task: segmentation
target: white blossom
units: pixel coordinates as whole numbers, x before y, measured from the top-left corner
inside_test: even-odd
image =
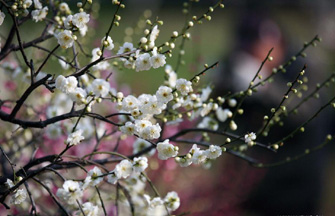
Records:
[[[132,43],[126,42],[123,44],[124,45],[120,47],[118,52],[116,53],[119,55],[125,53],[132,52],[130,51],[135,51],[136,49],[134,48]]]
[[[176,88],[182,95],[186,95],[191,92],[193,91],[192,84],[191,82],[185,79],[181,78],[176,81]]]
[[[222,154],[222,150],[221,147],[214,145],[210,145],[210,147],[206,150],[205,151],[206,156],[210,159],[215,159],[221,155]]]
[[[133,171],[133,167],[132,163],[128,160],[124,159],[126,160],[122,160],[119,164],[116,165],[115,170],[116,175],[120,178],[126,178],[130,175],[131,175]]]
[[[160,86],[156,93],[156,96],[159,102],[166,103],[167,103],[173,99],[172,89],[170,87],[164,86]]]
[[[99,207],[94,205],[90,202],[85,202],[82,206],[82,211],[84,212],[85,216],[99,216]]]
[[[11,198],[10,203],[13,204],[18,205],[22,203],[26,198],[27,196],[27,192],[23,189],[18,189]]]
[[[166,59],[165,55],[161,54],[160,55],[157,51],[157,49],[156,46],[152,52],[153,55],[150,58],[150,62],[152,67],[156,69],[157,68],[164,66],[166,63]]]
[[[66,180],[63,185],[63,188],[59,188],[57,191],[56,195],[60,198],[66,202],[71,205],[76,204],[76,200],[80,200],[83,195],[83,191],[78,182],[71,180]]]
[[[255,140],[256,140],[256,134],[254,132],[250,132],[252,133],[249,133],[244,136],[245,142],[245,143],[250,144]]]
[[[200,150],[200,148],[198,148],[196,144],[193,144],[191,149],[190,149],[189,153],[192,155],[196,152]]]
[[[156,96],[157,95],[144,95],[146,96],[141,96],[140,101],[141,101],[140,108],[141,112],[145,114],[149,114],[152,115],[156,114],[157,115],[161,113],[163,109],[167,108],[166,107],[166,104],[159,101],[158,100]]]
[[[33,0],[34,2],[34,7],[37,9],[42,9],[42,5],[39,0]]]
[[[85,104],[86,102],[86,100],[87,94],[85,90],[79,87],[75,88],[75,90],[70,92],[69,95],[72,101],[76,102],[78,105]]]
[[[151,125],[147,127],[143,128],[144,129],[140,131],[139,136],[144,139],[150,140],[154,139],[158,139],[160,136],[161,128],[159,124],[158,123],[155,125]]]
[[[155,39],[156,40],[159,34],[160,30],[158,29],[158,25],[155,25],[151,31],[149,38],[149,40],[151,43],[152,41],[154,46]]]
[[[148,70],[150,69],[152,65],[151,64],[150,54],[146,53],[139,55],[135,62],[135,68],[137,72],[141,71]]]
[[[25,0],[23,3],[23,5],[27,8],[29,8],[32,4],[32,0]]]
[[[191,165],[192,163],[192,159],[193,158],[189,157],[185,156],[187,157],[176,157],[176,162],[182,167],[186,167]]]
[[[64,27],[67,29],[71,29],[73,26],[72,19],[73,21],[73,15],[68,15],[65,20],[64,23]]]
[[[131,121],[130,123],[129,121],[125,123],[125,125],[120,127],[120,131],[125,134],[129,135],[133,135],[135,131],[135,126]]]
[[[134,109],[130,112],[133,117],[137,117],[141,115],[141,113],[139,109],[137,108],[135,109]]]
[[[152,126],[152,123],[150,121],[146,120],[135,120],[135,129],[136,133],[140,134],[142,130],[149,126]]]
[[[107,96],[109,92],[110,86],[109,82],[106,81],[102,79],[95,79],[92,83],[88,88],[88,91],[93,92],[93,94],[97,97],[103,97]]]
[[[135,157],[133,160],[133,168],[135,172],[143,172],[148,166],[148,159],[145,157]]]
[[[180,199],[178,195],[175,191],[171,191],[173,192],[169,192],[164,199],[164,202],[167,207],[170,211],[174,211],[179,208],[180,204]]]
[[[112,50],[114,47],[113,41],[110,36],[107,37],[107,41],[105,36],[101,41],[102,45],[105,46],[106,49],[108,50]]]
[[[81,28],[79,30],[80,35],[83,37],[85,36],[88,30],[88,26],[86,25]]]
[[[95,186],[99,184],[103,179],[103,177],[98,177],[102,175],[103,175],[103,174],[99,168],[98,167],[94,167],[94,168],[90,170],[87,174],[87,177],[85,178],[84,185],[90,185]]]
[[[65,30],[63,31],[59,33],[58,33],[56,37],[57,37],[58,43],[62,48],[66,49],[72,47],[74,43],[73,34],[72,36],[72,31],[68,30]]]
[[[147,201],[149,208],[149,209],[153,210],[151,209],[155,209],[155,208],[164,204],[163,200],[159,197],[156,197],[152,199],[149,198],[151,197],[145,194],[145,196],[144,196]]]
[[[11,179],[7,179],[7,181],[5,183],[8,188],[11,188],[15,186],[12,180]]]
[[[32,17],[32,19],[36,22],[42,21],[47,15],[48,13],[48,7],[43,7],[45,8],[33,10],[31,13]]]
[[[205,151],[203,150],[197,150],[197,152],[196,150],[192,156],[192,162],[195,164],[201,164],[205,162],[207,158],[207,155]]]
[[[64,76],[60,75],[56,78],[55,84],[56,82],[56,88],[67,94],[74,91],[77,87],[78,82],[76,78],[77,77],[72,76],[65,78]]]
[[[116,183],[119,179],[120,178],[116,175],[115,171],[112,171],[112,173],[111,171],[107,177],[107,181],[112,184],[116,184]]]
[[[122,109],[129,112],[133,110],[133,109],[137,109],[139,104],[139,102],[137,98],[132,95],[129,95],[124,98],[123,97],[122,104]]]
[[[157,148],[158,154],[159,159],[163,160],[167,160],[169,158],[177,156],[179,148],[178,147],[171,144],[170,144],[168,139],[167,139],[162,142],[160,142],[157,144]]]
[[[73,25],[74,25],[79,29],[84,28],[89,21],[90,19],[90,15],[85,12],[81,12],[79,13],[75,13],[77,14],[73,15],[72,21]]]
[[[63,12],[69,12],[70,10],[68,4],[64,2],[62,2],[59,6],[59,10]]]
[[[133,61],[125,60],[124,65],[125,68],[130,69],[135,69],[135,64],[134,63],[136,62]]]
[[[82,136],[82,132],[84,132],[80,129],[78,130],[77,130],[69,135],[66,142],[69,145],[76,145],[80,143],[81,141],[85,139],[85,138],[86,137]]]
[[[228,109],[222,109],[220,106],[216,111],[216,115],[218,120],[222,122],[225,122],[228,118],[232,116],[232,112]]]

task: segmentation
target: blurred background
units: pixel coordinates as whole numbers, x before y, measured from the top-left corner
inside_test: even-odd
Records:
[[[310,41],[316,34],[324,40],[315,47],[310,47],[306,52],[308,58],[300,58],[288,69],[286,74],[276,76],[274,82],[259,89],[258,93],[247,99],[243,107],[246,114],[236,120],[240,127],[238,131],[242,134],[257,130],[261,124],[264,115],[268,115],[270,109],[279,103],[287,88],[286,83],[294,78],[305,63],[309,66],[306,71],[308,78],[309,91],[313,90],[317,82],[321,82],[335,70],[335,0],[278,0],[274,1],[260,0],[235,0],[224,2],[226,8],[214,10],[211,21],[206,21],[201,25],[196,25],[190,30],[192,41],[186,41],[182,59],[184,63],[179,67],[178,77],[190,78],[203,69],[205,63],[211,64],[219,60],[219,67],[206,73],[200,84],[210,83],[217,86],[214,95],[224,95],[230,91],[239,91],[245,89],[270,49],[274,48],[272,55],[274,60],[266,64],[261,73],[264,77],[271,72],[273,68],[287,61],[302,48],[305,41]],[[269,215],[335,215],[335,151],[334,142],[324,148],[297,161],[271,168],[254,168],[244,161],[226,154],[215,161],[209,170],[194,165],[186,169],[179,168],[172,159],[164,162],[152,159],[150,176],[162,194],[172,190],[177,191],[181,198],[181,206],[177,213],[188,212],[192,215],[244,215],[248,216]],[[156,45],[167,41],[175,30],[180,32],[184,24],[185,16],[182,11],[184,1],[176,0],[126,0],[126,9],[121,12],[120,27],[112,29],[111,35],[116,45],[122,45],[124,41],[137,43],[143,32],[146,18],[163,20],[164,24],[161,29]],[[323,142],[327,134],[334,134],[335,123],[333,110],[327,109],[306,128],[306,132],[299,134],[289,141],[276,153],[270,153],[261,149],[253,149],[249,154],[265,162],[278,161],[298,154]],[[127,82],[135,93],[153,93],[164,80],[164,68],[137,73],[132,70],[115,71],[113,77],[120,88]],[[287,134],[309,117],[334,94],[334,88],[330,87],[321,92],[319,99],[313,99],[301,108],[301,112],[289,121],[284,122],[284,127],[274,127],[268,137],[260,139],[265,144],[275,141]],[[88,52],[97,45],[104,34],[114,13],[114,8],[110,7],[110,1],[105,0],[98,4],[94,1],[93,8],[101,11],[94,15],[95,21],[90,23],[92,28],[82,42],[86,44],[84,48]],[[200,16],[217,1],[204,0],[194,4],[189,16]],[[27,41],[39,32],[31,32],[29,25],[21,27]],[[166,62],[175,68],[178,56],[177,52]],[[52,64],[45,69],[59,73]],[[10,23],[6,22],[1,28],[8,29]],[[69,2],[71,8],[75,8],[75,2]],[[223,140],[213,139],[218,145]],[[176,47],[181,45],[178,39]],[[96,41],[90,40],[98,37]]]
[[[316,34],[324,40],[316,47],[311,47],[306,51],[307,57],[298,59],[295,64],[288,68],[287,73],[276,77],[273,83],[262,88],[244,103],[245,115],[237,120],[241,133],[258,129],[264,115],[269,113],[269,109],[279,103],[287,88],[286,83],[292,80],[305,63],[308,65],[307,72],[309,90],[313,90],[316,83],[321,82],[335,70],[335,2],[330,0],[315,1],[311,0],[292,1],[288,0],[267,1],[237,0],[225,2],[225,10],[218,9],[212,15],[212,20],[201,25],[197,25],[191,30],[192,42],[186,42],[184,59],[185,63],[178,71],[178,76],[190,77],[201,70],[205,63],[211,64],[220,61],[218,69],[206,73],[205,80],[217,86],[214,94],[223,95],[229,91],[240,91],[246,88],[269,50],[273,47],[273,61],[266,64],[261,73],[264,77],[269,74],[273,68],[286,62],[301,49],[305,41],[310,41]],[[158,186],[163,190],[175,190],[179,192],[182,202],[179,212],[190,211],[190,215],[315,215],[335,215],[335,158],[334,145],[332,144],[297,161],[280,166],[266,169],[253,168],[243,161],[232,156],[226,155],[214,163],[211,169],[207,170],[195,166],[185,169],[180,169],[171,161],[159,166],[162,175],[153,176],[155,182],[165,182]],[[327,133],[334,134],[334,115],[332,110],[328,109],[306,128],[306,132],[298,135],[286,143],[276,154],[254,149],[250,154],[263,161],[272,162],[296,155],[323,142]],[[128,12],[134,16],[141,16],[144,10],[151,9],[153,19],[157,16],[164,21],[158,41],[168,37],[174,29],[178,31],[182,28],[185,19],[181,8],[183,3],[179,1],[128,1]],[[300,113],[284,123],[284,127],[275,127],[268,138],[261,140],[268,144],[286,135],[302,123],[333,95],[334,87],[322,91],[320,99],[313,99],[303,107]],[[135,74],[131,79],[141,80],[138,89],[142,92],[144,88],[153,91],[158,88],[149,81],[163,79],[163,75],[154,70],[147,73]],[[207,8],[217,2],[206,0],[193,5],[191,15],[202,15]],[[167,61],[174,67],[177,63],[177,54]],[[124,22],[135,23],[136,19],[132,20],[126,13]],[[119,79],[130,79],[127,75]],[[213,142],[220,143],[220,139]]]

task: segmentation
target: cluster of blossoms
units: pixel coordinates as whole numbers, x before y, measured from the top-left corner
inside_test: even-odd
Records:
[[[70,144],[70,146],[79,144],[83,139],[84,141],[84,138],[86,137],[82,136],[83,131],[80,129],[70,134],[69,135],[66,142],[69,146]]]
[[[255,144],[254,142],[256,139],[256,134],[254,132],[250,132],[252,133],[249,133],[244,136],[245,142],[247,145],[251,146]]]
[[[118,104],[118,108],[120,112],[125,112],[131,114],[132,120],[125,123],[126,124],[119,129],[124,133],[130,135],[134,134],[144,139],[156,139],[160,137],[161,128],[158,123],[154,124],[151,122],[155,122],[154,115],[160,115],[165,108],[166,110],[167,104],[173,99],[172,88],[165,86],[160,86],[155,95],[143,94],[138,97],[131,95],[124,97]]]
[[[135,69],[137,72],[150,70],[152,68],[156,69],[165,65],[166,63],[166,55],[159,53],[157,47],[155,47],[155,41],[159,34],[159,30],[156,24],[151,31],[147,30],[148,36],[140,38],[140,43],[148,49],[152,49],[151,55],[147,52],[141,53],[139,49],[134,48],[133,43],[126,42],[120,47],[117,53],[119,55],[126,53],[132,53],[129,58],[122,58],[125,67],[131,69]]]
[[[175,158],[176,162],[182,167],[186,167],[191,165],[192,163],[197,164],[210,165],[210,160],[213,160],[219,157],[225,149],[215,145],[210,145],[208,149],[204,150],[199,149],[196,144],[194,144],[188,153],[184,156]]]
[[[84,195],[84,191],[90,187],[96,187],[104,180],[104,176],[107,176],[107,181],[112,184],[116,184],[117,181],[121,179],[125,179],[125,183],[130,184],[130,182],[134,182],[137,184],[143,181],[141,174],[148,166],[148,161],[146,157],[135,157],[132,162],[127,159],[123,160],[115,166],[114,170],[104,175],[101,170],[97,167],[95,167],[88,172],[86,177],[84,181],[79,181],[67,180],[64,182],[62,188],[57,189],[57,196],[69,205],[74,207],[82,201]],[[157,197],[152,198],[146,194],[141,194],[142,203],[146,203],[145,204],[147,211],[152,212],[157,208],[165,205],[169,211],[175,211],[180,205],[180,200],[176,192],[169,192],[164,199]],[[99,215],[99,204],[95,205],[90,202],[86,202],[82,204],[82,208],[84,209],[85,215]],[[145,189],[141,186],[137,186],[132,183],[130,188],[132,192]],[[135,196],[139,196],[138,192]]]
[[[69,48],[73,46],[74,42],[77,38],[77,36],[73,34],[73,31],[79,30],[80,34],[85,37],[88,28],[87,25],[90,19],[90,15],[83,11],[73,15],[69,15],[65,18],[66,17],[63,17],[62,24],[63,24],[62,28],[58,29],[54,34],[58,41],[58,43],[61,47],[65,49]],[[69,9],[67,4],[66,6],[66,2],[60,5],[61,12],[62,11],[66,13]]]
[[[150,210],[153,210],[161,206],[166,206],[166,208],[170,211],[174,211],[179,208],[180,204],[180,199],[177,193],[173,191],[167,194],[164,199],[163,199],[159,197],[149,198],[151,197],[146,194],[144,196],[146,200]]]
[[[15,192],[14,193],[11,198],[10,203],[13,204],[18,205],[22,203],[27,197],[27,193],[25,189],[17,189],[13,191]],[[7,179],[6,184],[7,188],[11,189],[11,188],[15,186],[14,182],[12,181],[13,180]],[[17,181],[23,180],[22,179],[22,177],[18,177]]]
[[[130,176],[131,175],[137,175],[144,171],[148,166],[148,159],[145,157],[140,157],[136,158],[136,156],[133,161],[133,162],[128,161],[130,160],[123,160],[118,164],[116,165],[115,169],[111,172],[109,173],[108,178],[108,182],[109,182],[115,185],[118,180],[123,178],[124,179]]]
[[[94,97],[105,97],[110,91],[111,90],[110,85],[108,82],[102,79],[95,79],[86,89],[86,90],[80,87],[77,87],[78,83],[78,81],[76,77],[72,76],[67,77],[67,78],[62,75],[59,75],[56,80],[56,88],[60,90],[69,96],[73,102],[75,102],[79,105],[88,104],[92,105],[92,104]]]
[[[173,144],[169,143],[169,139],[166,140],[157,144],[158,158],[162,160],[166,160],[170,158],[174,157],[176,162],[182,167],[186,167],[192,164],[192,163],[197,164],[205,164],[205,163],[209,164],[210,160],[213,160],[219,157],[225,149],[224,147],[222,148],[219,146],[214,145],[210,145],[208,149],[204,150],[199,149],[195,143],[190,150],[186,155],[182,156],[177,156],[179,150],[178,146],[174,146]]]

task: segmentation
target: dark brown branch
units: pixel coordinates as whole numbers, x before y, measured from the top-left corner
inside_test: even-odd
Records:
[[[38,74],[42,69],[47,62],[51,56],[60,46],[59,43],[47,56],[43,62],[35,73],[34,76],[36,77]]]

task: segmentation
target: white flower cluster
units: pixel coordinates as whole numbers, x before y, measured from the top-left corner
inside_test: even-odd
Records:
[[[148,40],[147,38],[143,37],[140,41],[142,45],[147,44],[148,44],[148,48],[152,49],[151,54],[147,53],[140,53],[140,50],[138,50],[134,53],[131,54],[131,58],[127,59],[123,59],[125,67],[135,69],[137,72],[142,71],[150,70],[152,68],[156,68],[154,69],[164,66],[166,63],[166,57],[165,55],[158,52],[157,47],[155,47],[155,41],[158,36],[159,32],[158,26],[156,24],[152,30]],[[119,55],[130,52],[134,52],[136,50],[133,45],[132,43],[126,42],[119,49],[118,53],[117,54]]]
[[[99,184],[103,179],[102,175],[104,175],[98,167],[94,167],[94,168],[90,170],[87,174],[87,177],[85,178],[83,188],[87,188],[89,186],[95,186]]]
[[[164,160],[166,160],[172,157],[173,157],[177,156],[179,148],[178,147],[171,144],[170,144],[168,139],[167,139],[162,142],[160,142],[157,144],[157,148],[158,154],[159,159]]]
[[[26,190],[22,189],[16,189],[14,192],[14,193],[11,198],[10,203],[13,204],[18,205],[22,203],[26,198],[27,197],[27,193]],[[5,184],[6,184],[6,185],[9,189],[15,186],[15,185],[13,181],[9,179],[8,178]]]
[[[86,138],[83,136],[82,135],[83,131],[79,129],[79,130],[76,131],[70,134],[69,135],[67,139],[66,144],[68,144],[70,146],[79,144],[79,143]]]
[[[78,81],[76,77],[72,76],[67,77],[67,78],[62,75],[59,75],[56,79],[55,84],[56,82],[56,88],[60,90],[64,93],[70,96],[71,100],[75,102],[79,105],[86,104],[89,102],[87,101],[92,101],[93,98],[88,95],[92,95],[96,97],[104,97],[109,93],[110,89],[110,84],[106,81],[102,79],[95,79],[86,89],[86,90],[80,87],[77,87],[78,83]]]
[[[45,7],[34,10],[31,12],[32,18],[35,22],[43,21],[46,17],[48,13],[48,7],[45,6]]]
[[[164,109],[166,109],[167,105],[173,98],[172,89],[166,86],[160,86],[155,95],[143,94],[137,98],[133,95],[129,95],[123,98],[123,100],[118,103],[118,109],[122,112],[130,113],[133,119],[134,120],[126,122],[124,126],[120,127],[120,130],[124,133],[130,135],[134,134],[144,139],[156,139],[160,137],[161,128],[159,123],[153,124],[154,120],[153,115],[161,114]]]
[[[73,35],[72,31],[68,30],[65,30],[60,32],[56,35],[57,41],[58,39],[58,43],[62,48],[66,49],[69,48],[73,46],[75,39],[74,41],[75,37]]]
[[[56,195],[64,201],[68,203],[70,205],[76,205],[77,200],[81,200],[81,199],[83,195],[83,188],[82,188],[80,183],[76,181],[70,180],[68,180],[64,182],[63,187],[58,189]]]
[[[124,179],[132,175],[137,175],[144,171],[148,166],[148,159],[145,157],[135,157],[132,162],[128,160],[123,160],[118,164],[116,166],[114,170],[110,172],[108,176],[107,175],[108,181],[109,183],[116,184],[116,182],[120,179],[124,178]]]
[[[132,68],[135,67],[136,72],[150,70],[151,68],[151,67],[156,69],[157,68],[164,66],[166,63],[166,56],[163,54],[158,53],[156,46],[151,53],[152,53],[151,57],[149,53],[138,54],[140,53],[138,51],[135,55],[136,59],[133,65],[131,65]]]
[[[100,214],[99,207],[95,205],[94,205],[90,202],[85,202],[82,206],[82,210],[85,216],[99,216]]]
[[[246,145],[247,144],[250,146],[254,145],[254,140],[256,140],[256,134],[253,132],[249,133],[247,133],[244,137]]]
[[[62,48],[66,49],[72,47],[77,37],[77,36],[73,34],[74,31],[78,29],[81,35],[85,36],[86,33],[88,28],[87,25],[90,19],[90,15],[83,11],[73,15],[69,15],[63,20],[62,20],[64,25],[63,29],[59,29],[58,28],[56,32],[51,31],[54,35],[58,41],[58,43]],[[45,18],[47,12],[47,8],[43,8],[43,9],[38,10],[34,13],[36,13],[35,18],[33,17],[34,20],[39,21]],[[69,13],[70,11],[69,7],[65,2],[61,3],[59,7],[61,12],[65,13]]]
[[[217,130],[219,127],[218,121],[223,122],[232,117],[233,113],[227,108],[224,109],[218,105],[218,103],[210,102],[214,100],[208,98],[212,92],[212,88],[208,86],[205,88],[201,89],[201,94],[197,93],[193,93],[192,83],[185,79],[176,79],[175,73],[170,66],[166,66],[166,73],[168,76],[168,82],[170,86],[175,85],[176,89],[181,93],[180,97],[175,98],[175,102],[172,107],[174,109],[183,108],[190,111],[189,112],[191,119],[194,119],[200,116],[204,117],[197,127],[200,128],[209,128],[207,129]],[[232,107],[236,106],[237,102],[235,99],[231,99],[227,102],[229,106]],[[216,119],[214,116],[208,116],[211,112],[215,112]],[[224,99],[220,98],[218,101],[222,104],[224,103]],[[237,127],[236,125],[232,125]]]
[[[178,195],[175,191],[172,191],[167,194],[163,200],[159,197],[157,197],[151,198],[149,195],[145,194],[144,196],[147,202],[149,208],[149,212],[151,210],[153,210],[158,207],[161,206],[165,205],[169,211],[174,211],[178,209],[180,205],[180,199]]]
[[[208,162],[209,160],[213,160],[219,157],[222,153],[222,148],[218,146],[214,145],[210,145],[208,149],[204,150],[199,149],[195,143],[190,150],[189,153],[182,157],[176,157],[175,159],[178,164],[182,167],[186,167],[191,165],[192,163],[197,164],[204,164]]]
[[[71,180],[66,180],[63,185],[63,187],[58,189],[56,195],[62,200],[71,206],[77,206],[77,202],[80,202],[84,194],[84,189],[85,189],[81,183]],[[85,215],[90,216],[98,216],[99,214],[99,207],[95,205],[94,205],[90,202],[85,202],[82,206],[81,208]],[[95,168],[94,171],[90,173],[92,174],[96,170]],[[85,180],[85,184],[87,182],[86,181],[87,177]]]

